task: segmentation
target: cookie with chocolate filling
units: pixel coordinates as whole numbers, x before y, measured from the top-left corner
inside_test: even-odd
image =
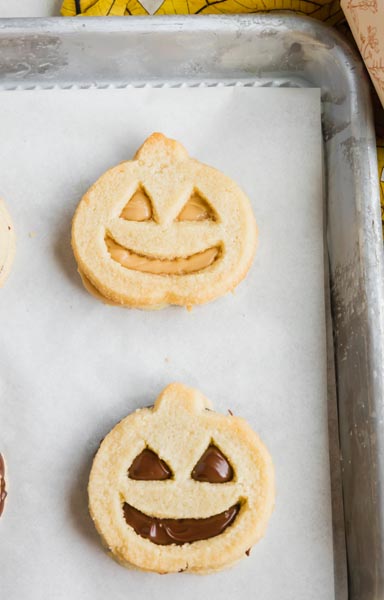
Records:
[[[13,225],[9,214],[6,208],[4,201],[0,198],[0,288],[3,284],[8,276],[13,262],[15,251],[15,238]]]
[[[190,158],[183,146],[159,133],[154,133],[145,142],[132,160],[121,163],[101,176],[80,201],[73,220],[72,233],[72,245],[80,274],[87,290],[106,303],[129,307],[156,308],[169,304],[191,306],[208,302],[232,290],[245,276],[251,264],[255,252],[257,235],[255,220],[249,200],[236,183],[217,170]]]
[[[94,459],[89,481],[89,507],[91,516],[100,535],[114,557],[123,565],[133,565],[143,570],[164,573],[187,571],[198,573],[217,571],[233,564],[248,553],[251,546],[263,536],[274,505],[274,473],[271,457],[262,442],[243,419],[214,412],[209,401],[199,392],[177,383],[165,387],[153,407],[140,409],[119,422],[104,439]]]
[[[6,487],[5,474],[5,463],[2,455],[0,452],[0,518],[4,510],[5,502],[7,495]]]

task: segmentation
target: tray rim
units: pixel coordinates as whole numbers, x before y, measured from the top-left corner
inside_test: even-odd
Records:
[[[362,64],[361,57],[339,32],[323,22],[311,17],[289,10],[278,10],[274,11],[262,11],[255,13],[247,13],[215,15],[145,15],[125,17],[121,16],[94,16],[86,17],[82,16],[66,17],[55,16],[51,17],[0,17],[0,37],[9,31],[15,36],[19,34],[30,35],[58,34],[62,35],[132,33],[148,34],[153,33],[180,33],[191,32],[228,33],[244,29],[254,33],[253,29],[263,28],[263,35],[280,27],[285,29],[286,34],[300,31],[312,37],[317,42],[323,38],[325,43],[333,43],[339,50],[337,60],[353,71],[357,66]],[[351,73],[351,87],[357,88],[367,86],[368,78],[364,68],[360,74],[361,81]],[[104,87],[93,81],[88,84],[72,84],[81,87]],[[0,73],[0,89],[4,89],[3,78]],[[175,86],[181,85],[186,79],[181,78],[179,82],[174,83]],[[20,89],[33,89],[33,87],[20,85]],[[210,79],[202,79],[200,83],[210,83]],[[131,80],[125,84],[135,86],[135,82]],[[257,77],[253,76],[248,79],[253,82]],[[51,86],[38,86],[48,90]],[[215,82],[223,78],[216,78]]]

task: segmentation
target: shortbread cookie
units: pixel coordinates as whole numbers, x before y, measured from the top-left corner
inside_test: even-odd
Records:
[[[127,307],[150,308],[173,304],[187,306],[208,302],[230,291],[245,277],[255,253],[257,234],[255,221],[249,200],[237,184],[217,170],[189,157],[183,146],[159,133],[154,133],[147,139],[132,161],[126,161],[107,171],[88,191],[79,204],[73,220],[72,233],[72,245],[80,273],[87,289],[108,303]]]
[[[132,565],[144,570],[165,573],[186,571],[204,573],[220,570],[234,563],[249,552],[250,548],[263,536],[274,505],[274,473],[271,457],[262,442],[243,419],[214,412],[209,401],[199,392],[175,382],[164,389],[153,407],[140,409],[119,422],[102,442],[93,462],[88,488],[90,514],[105,544],[116,559],[125,566]]]
[[[4,508],[5,504],[5,500],[7,496],[6,486],[5,475],[5,465],[4,460],[2,454],[0,454],[0,516],[2,515]]]
[[[11,219],[4,202],[0,199],[0,287],[3,285],[10,271],[13,262],[15,251],[15,238],[13,225]]]

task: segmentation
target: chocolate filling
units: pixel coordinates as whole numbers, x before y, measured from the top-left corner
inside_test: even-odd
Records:
[[[164,480],[172,477],[172,472],[164,461],[160,459],[158,455],[148,448],[145,448],[134,460],[128,471],[129,478],[136,480]]]
[[[7,494],[6,490],[5,473],[5,466],[3,458],[1,454],[0,455],[0,517],[2,514],[4,509],[5,501]]]
[[[123,508],[124,516],[127,524],[133,528],[137,534],[144,538],[148,539],[152,542],[159,545],[168,545],[172,544],[181,545],[211,538],[221,534],[226,528],[232,524],[240,509],[240,504],[234,505],[225,511],[207,518],[196,519],[192,518],[174,519],[164,519],[148,516],[125,502]]]
[[[222,483],[230,481],[233,479],[233,469],[224,455],[215,445],[211,444],[204,453],[195,466],[192,472],[191,476],[195,481],[214,483]]]

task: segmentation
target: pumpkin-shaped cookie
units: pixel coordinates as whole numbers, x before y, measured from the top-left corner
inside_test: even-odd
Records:
[[[13,262],[15,251],[15,237],[13,225],[11,219],[4,202],[0,199],[0,288],[3,284],[8,276]]]
[[[244,420],[230,415],[226,416],[212,411],[210,402],[200,393],[181,384],[170,384],[161,394],[153,407],[138,410],[118,423],[102,442],[93,462],[89,483],[89,508],[96,527],[113,556],[124,565],[130,564],[145,570],[163,573],[187,571],[204,573],[226,568],[247,554],[250,547],[263,536],[274,505],[274,475],[270,455],[258,437]]]
[[[257,236],[255,221],[248,198],[234,182],[217,170],[189,157],[183,145],[156,132],[148,138],[132,161],[126,161],[109,170],[93,185],[80,202],[74,217],[72,231],[72,245],[82,279],[88,291],[109,303],[131,307],[154,308],[169,304],[188,306],[205,303],[233,289],[247,273],[254,256]]]

